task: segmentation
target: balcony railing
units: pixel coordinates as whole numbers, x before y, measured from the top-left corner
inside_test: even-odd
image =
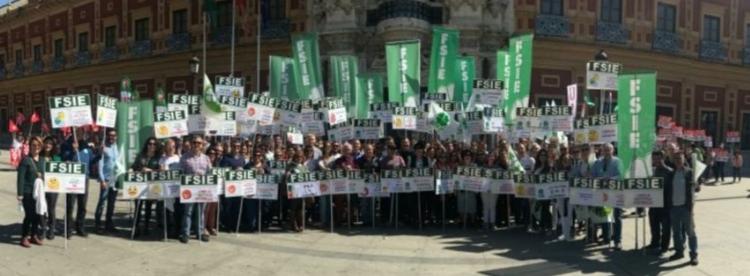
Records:
[[[61,57],[55,57],[52,62],[52,66],[51,67],[53,71],[59,71],[64,69],[66,61],[65,61],[64,57],[60,56]]]
[[[665,52],[672,53],[676,53],[680,51],[680,40],[679,35],[673,32],[670,32],[655,30],[654,35],[652,46],[653,49]]]
[[[44,65],[43,61],[39,60],[35,61],[34,61],[32,65],[32,73],[37,74],[42,73],[44,69]]]
[[[549,15],[537,14],[535,21],[535,30],[536,34],[543,36],[560,37],[568,37],[569,33],[569,19],[564,16]]]
[[[232,31],[231,26],[226,26],[228,27],[221,27],[217,28],[211,32],[210,37],[212,43],[215,44],[229,44],[231,41],[231,35]],[[234,29],[237,30],[237,28]]]
[[[90,64],[91,60],[91,56],[90,52],[86,51],[82,52],[77,52],[75,56],[75,62],[76,66],[86,66]]]
[[[117,60],[119,56],[119,52],[118,48],[113,46],[114,47],[109,47],[102,50],[100,58],[101,62],[107,62]]]
[[[16,64],[14,70],[14,77],[18,78],[19,77],[23,77],[25,73],[25,66],[22,64]]]
[[[601,21],[597,23],[596,30],[596,40],[599,41],[613,43],[621,44],[625,44],[628,42],[630,34],[628,30],[624,28],[623,24],[619,23],[601,22]]]
[[[701,40],[700,47],[700,58],[702,59],[714,61],[726,61],[727,55],[726,47],[720,42],[711,41],[707,40]]]
[[[745,47],[743,50],[743,64],[748,65],[750,65],[750,47]]]
[[[169,52],[175,52],[182,51],[190,49],[191,45],[191,37],[189,33],[179,33],[177,34],[172,34],[167,37],[166,42]]]
[[[290,23],[288,19],[283,19],[281,20],[271,20],[264,22],[261,28],[261,37],[265,39],[284,39],[289,38],[290,30]]]
[[[152,49],[152,45],[151,40],[145,40],[141,41],[138,41],[134,42],[132,47],[131,50],[132,54],[136,57],[143,57],[151,55]]]
[[[0,80],[2,80],[6,78],[6,70],[3,65],[3,67],[0,67]]]

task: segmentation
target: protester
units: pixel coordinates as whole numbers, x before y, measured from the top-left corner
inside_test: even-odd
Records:
[[[465,225],[474,226],[476,225],[475,218],[476,220],[477,206],[476,193],[464,190],[459,190],[461,191],[457,191],[457,209],[462,221]],[[462,160],[461,165],[463,167],[475,167],[476,163],[474,162],[474,158],[469,150],[464,150],[460,155]]]
[[[205,229],[204,233],[214,236],[218,235],[217,214],[219,206],[218,207],[218,202],[210,202],[205,204]],[[220,167],[221,158],[223,155],[223,148],[219,142],[209,147],[207,154],[212,168],[213,167]],[[223,201],[224,199],[223,195],[219,195],[219,201]]]
[[[602,146],[602,157],[595,162],[592,168],[592,176],[596,178],[609,179],[617,179],[620,177],[619,166],[619,159],[613,155],[614,151],[614,145],[607,143]],[[621,250],[622,209],[618,208],[614,208],[613,214],[614,224],[614,230],[609,222],[604,224],[603,225],[604,242],[609,245],[613,240],[615,250]]]
[[[498,195],[493,193],[488,188],[480,194],[481,198],[482,205],[482,209],[483,217],[482,215],[483,227],[485,230],[489,230],[494,229],[496,222],[497,215],[496,214],[497,209],[496,208]],[[487,169],[496,169],[499,163],[498,158],[498,152],[493,152],[486,158],[486,162],[483,166]]]
[[[184,174],[191,175],[206,175],[212,166],[209,157],[203,153],[205,141],[201,135],[195,135],[191,142],[191,151],[183,154],[180,161],[180,166]],[[194,214],[197,222],[195,229],[198,238],[205,242],[209,242],[209,237],[203,234],[204,203],[184,203],[183,207],[182,232],[180,238],[180,242],[187,243],[189,237]]]
[[[146,173],[160,170],[160,166],[159,161],[161,156],[160,155],[159,142],[153,137],[148,137],[143,147],[130,168],[135,172],[142,172]],[[159,200],[153,200],[148,199],[144,200],[137,200],[136,208],[135,221],[134,227],[136,228],[134,237],[137,237],[143,235],[148,236],[150,233],[149,225],[151,220],[153,205],[157,204],[156,213],[157,211],[156,219],[163,211],[163,203]],[[145,219],[143,227],[139,228],[143,220]],[[156,223],[163,226],[163,222],[157,219],[160,223]]]
[[[176,145],[182,144],[175,138],[170,138],[165,140],[162,147],[163,153],[159,160],[159,169],[162,171],[169,171],[180,170],[180,157],[178,154],[179,150]],[[178,237],[180,232],[180,224],[182,217],[182,207],[179,203],[179,197],[175,198],[170,198],[164,199],[164,206],[167,210],[168,225],[168,229],[171,229],[170,234],[175,237]]]
[[[48,209],[47,214],[47,218],[42,220],[42,225],[45,234],[43,236],[50,240],[53,240],[58,232],[56,225],[56,206],[58,197],[58,193],[54,192],[45,192],[45,198]],[[55,161],[62,161],[59,152],[56,139],[52,137],[48,137],[44,139],[44,148],[40,155],[44,162]]]
[[[741,175],[741,171],[743,164],[743,158],[740,151],[739,150],[735,150],[731,161],[732,165],[733,183],[736,183],[737,181],[741,181],[742,176]]]
[[[718,149],[715,149],[716,158],[715,159],[714,168],[715,178],[715,182],[718,182],[720,178],[723,183],[725,180],[724,176],[725,174],[724,168],[727,161],[725,157],[725,154],[724,143],[720,144]],[[721,156],[718,155],[721,154]]]
[[[84,133],[81,128],[76,129],[77,135],[70,136],[63,146],[62,159],[64,161],[78,162],[83,164],[84,171],[86,174],[84,185],[84,194],[70,194],[66,195],[67,205],[66,212],[67,228],[67,238],[71,238],[73,223],[71,219],[73,216],[73,209],[77,206],[75,225],[76,234],[82,237],[87,237],[88,235],[84,227],[86,211],[86,204],[88,196],[88,184],[89,180],[88,173],[91,166],[91,162],[93,158],[93,153],[85,139],[78,142],[77,137],[82,137]]]
[[[102,234],[101,221],[102,210],[106,202],[107,208],[105,217],[106,221],[105,230],[110,233],[116,231],[112,219],[117,193],[115,184],[117,177],[119,153],[116,142],[117,134],[115,130],[109,130],[102,149],[102,156],[98,165],[99,174],[100,194],[95,213],[95,228],[98,233]]]
[[[219,162],[219,167],[228,168],[235,170],[240,170],[244,168],[247,162],[246,162],[242,153],[242,143],[240,139],[236,139],[231,141],[230,145],[226,154],[222,156]],[[232,197],[230,198],[225,198],[221,201],[222,205],[220,207],[222,211],[220,219],[223,225],[227,227],[231,231],[235,231],[237,221],[236,219],[239,214],[239,209],[241,198],[237,197]],[[253,213],[257,214],[257,210]],[[257,208],[257,204],[255,204]]]
[[[697,240],[695,229],[693,214],[693,210],[695,203],[695,192],[700,192],[700,185],[693,181],[692,173],[689,168],[685,166],[685,159],[683,154],[676,154],[674,157],[674,170],[667,175],[666,184],[671,185],[670,194],[666,194],[666,198],[671,199],[670,219],[671,219],[674,244],[675,254],[670,257],[670,261],[678,260],[684,258],[685,236],[687,240],[690,252],[690,265],[698,265]]]
[[[40,221],[40,213],[44,214],[46,211],[46,207],[43,203],[40,209],[38,202],[46,202],[42,199],[43,193],[39,191],[44,189],[42,185],[36,183],[43,181],[44,168],[46,160],[40,156],[43,141],[38,137],[31,137],[29,145],[29,155],[24,157],[21,161],[17,170],[17,199],[23,207],[24,215],[20,245],[23,247],[30,248],[31,244],[42,245],[42,241],[37,233]]]
[[[668,197],[668,190],[672,185],[665,185],[664,194],[664,207],[655,207],[649,208],[649,224],[651,232],[651,243],[646,247],[660,255],[665,254],[669,248],[670,240],[671,226],[669,202],[672,200]],[[652,163],[654,170],[654,177],[658,177],[666,179],[670,172],[671,168],[667,168],[661,151],[656,151],[652,153]]]
[[[283,195],[288,194],[287,185],[286,185],[290,175],[293,174],[309,172],[308,167],[304,164],[308,161],[308,157],[313,155],[312,149],[308,147],[305,152],[301,151],[296,152],[292,161],[289,165],[280,184],[280,188],[284,190]],[[288,200],[289,209],[289,213],[287,216],[288,220],[288,229],[296,232],[300,232],[304,231],[303,212],[304,205],[303,204],[304,199],[298,198]]]

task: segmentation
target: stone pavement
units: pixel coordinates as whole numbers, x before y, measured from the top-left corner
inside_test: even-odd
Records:
[[[366,275],[558,275],[564,274],[639,275],[673,274],[678,275],[741,275],[750,269],[750,239],[745,230],[750,229],[748,192],[750,181],[730,185],[706,186],[700,194],[695,216],[699,241],[700,265],[694,268],[686,264],[687,260],[672,262],[634,250],[635,218],[625,219],[623,230],[624,251],[616,252],[605,247],[585,246],[580,240],[572,243],[548,241],[550,238],[511,229],[489,232],[449,227],[444,233],[440,228],[423,230],[382,228],[355,228],[350,232],[343,228],[334,233],[311,229],[302,234],[279,232],[239,235],[222,233],[207,243],[199,243],[193,240],[186,246],[175,240],[160,241],[155,237],[149,241],[129,241],[123,227],[118,236],[103,236],[92,234],[87,238],[74,237],[65,251],[62,237],[46,242],[44,246],[25,249],[18,246],[22,215],[17,210],[15,195],[15,172],[6,165],[7,155],[3,154],[0,175],[0,275],[294,275],[351,274]],[[122,220],[120,226],[127,224],[128,202],[118,202],[116,211]],[[88,218],[92,219],[97,195],[89,197]],[[62,214],[64,203],[60,199],[58,214]],[[90,191],[97,194],[98,188],[92,185]]]

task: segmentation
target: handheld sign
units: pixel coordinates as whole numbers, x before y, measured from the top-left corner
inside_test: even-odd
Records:
[[[381,170],[380,178],[381,182],[381,191],[384,193],[402,193],[407,192],[404,185],[405,184],[402,178],[401,170]]]
[[[484,169],[477,167],[457,167],[454,175],[454,179],[458,181],[457,189],[466,191],[475,192],[482,192],[489,191],[487,182],[484,176]]]
[[[604,115],[598,115],[592,116],[579,120],[575,120],[574,124],[575,142],[577,144],[598,144],[611,143],[617,140],[617,114],[606,114]]]
[[[90,95],[86,94],[82,94],[78,95],[72,95],[49,97],[49,103],[52,128],[78,127],[80,126],[89,125],[93,123],[91,107]]]
[[[456,186],[456,182],[454,179],[453,172],[449,170],[437,170],[435,180],[435,191],[436,195],[440,195],[449,194],[454,192]]]
[[[236,97],[240,98],[244,96],[245,82],[245,77],[221,76],[216,76],[214,88],[215,90],[215,95],[218,97],[224,96],[231,97]]]
[[[183,109],[178,111],[171,111],[155,113],[154,116],[154,127],[155,137],[158,139],[173,137],[181,137],[189,134],[187,123],[188,118],[186,113]]]
[[[199,203],[218,202],[218,197],[219,175],[181,175],[180,196],[180,203]]]
[[[619,73],[623,70],[622,64],[605,61],[590,61],[587,63],[586,88],[590,90],[618,90],[617,82]]]
[[[420,113],[417,108],[413,107],[397,107],[394,108],[392,117],[393,129],[413,130],[417,129],[417,119]]]
[[[122,190],[121,199],[130,200],[134,199],[145,200],[157,200],[169,198],[177,198],[179,195],[179,188],[181,171],[177,170],[171,170],[167,171],[139,172],[130,172],[125,175]]]
[[[475,79],[474,84],[473,91],[469,102],[477,106],[482,107],[499,107],[503,102],[503,95],[502,90],[504,86],[504,82],[500,80],[488,79]],[[476,106],[470,106],[467,108],[471,109]]]
[[[213,136],[236,136],[238,131],[238,127],[237,127],[240,122],[238,121],[236,116],[237,112],[233,111],[227,111],[223,112],[221,116],[214,118],[206,118],[206,134]]]
[[[513,185],[513,173],[510,171],[496,169],[493,169],[485,171],[485,175],[488,179],[487,180],[489,187],[490,192],[493,194],[503,194],[507,195],[514,194]]]
[[[326,110],[326,114],[328,119],[327,122],[330,125],[335,125],[343,123],[347,121],[347,112],[342,100],[340,99],[328,99],[324,101]]]
[[[266,200],[278,200],[279,186],[279,179],[278,175],[268,174],[261,175],[256,175],[256,194],[251,197],[255,199]]]
[[[317,174],[313,173],[298,173],[289,175],[287,183],[287,197],[291,199],[298,198],[315,197],[321,195],[319,178],[317,178]]]
[[[352,127],[354,134],[354,139],[375,140],[380,139],[383,135],[383,129],[381,121],[378,119],[349,119],[349,122]]]
[[[255,195],[256,193],[257,184],[254,170],[229,170],[224,173],[225,185],[225,191],[224,193],[226,197],[237,197],[246,196],[244,197]]]
[[[664,200],[663,193],[664,184],[662,178],[637,178],[620,180],[612,179],[586,178],[576,178],[571,182],[570,189],[570,203],[573,204],[586,206],[609,207],[627,208],[640,207],[663,207]]]
[[[45,171],[44,175],[45,191],[51,193],[82,194],[86,193],[86,175],[84,169],[84,164],[80,163],[50,161],[45,163]]]
[[[411,168],[409,169],[404,169],[402,173],[404,177],[404,181],[411,184],[405,184],[405,186],[411,186],[414,188],[412,190],[417,192],[430,191],[435,191],[434,178],[434,170],[431,168]]]
[[[117,113],[116,105],[117,103],[117,99],[112,97],[104,96],[106,95],[97,94],[97,98],[98,102],[97,106],[96,125],[103,127],[114,128],[116,123]]]
[[[381,103],[370,103],[370,119],[378,119],[385,123],[391,123],[392,121],[393,112],[394,108],[400,106],[400,104],[391,102],[385,102]]]
[[[531,198],[531,199],[535,198],[536,189],[536,185],[534,180],[533,175],[525,174],[518,174],[514,176],[514,180],[513,184],[514,194],[517,198]]]
[[[569,194],[568,174],[565,172],[556,172],[558,173],[539,174],[535,174],[534,178],[536,186],[536,191],[535,198],[538,200],[557,199],[562,198],[568,198]]]
[[[189,133],[199,133],[203,134],[206,126],[206,121],[204,117],[200,115],[200,95],[169,94],[167,98],[167,111],[175,111],[182,110],[186,112],[188,116],[187,124]]]
[[[331,170],[327,171],[320,171],[316,172],[320,181],[320,189],[321,195],[327,195],[331,194],[334,195],[345,194],[349,193],[349,184],[346,171],[342,170]]]
[[[252,94],[248,100],[246,111],[247,119],[258,121],[259,125],[263,126],[272,124],[274,120],[274,116],[276,111],[274,107],[277,99],[265,96],[258,94]]]

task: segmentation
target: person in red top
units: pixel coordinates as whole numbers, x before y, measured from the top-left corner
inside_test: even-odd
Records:
[[[733,179],[733,183],[737,182],[738,180],[741,181],[741,169],[743,165],[743,158],[740,151],[739,150],[735,150],[731,161],[732,165]]]

